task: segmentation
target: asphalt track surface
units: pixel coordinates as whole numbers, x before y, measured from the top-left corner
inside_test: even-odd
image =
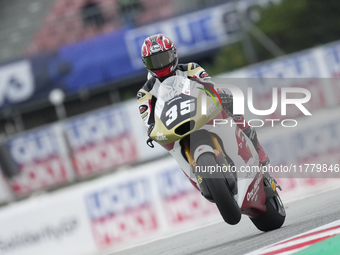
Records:
[[[221,222],[195,230],[145,244],[110,254],[119,255],[129,255],[133,254],[140,255],[146,255],[155,254],[160,255],[197,254],[244,254],[304,232],[334,221],[340,219],[340,189],[329,191],[299,200],[286,203],[286,208],[287,216],[283,227],[277,230],[265,233],[258,231],[248,218],[244,216],[239,224],[235,226],[231,226]]]

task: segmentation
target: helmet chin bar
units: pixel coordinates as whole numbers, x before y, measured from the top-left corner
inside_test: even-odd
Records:
[[[176,69],[172,64],[167,67],[163,69],[159,70],[150,70],[151,73],[154,77],[159,78],[165,78],[171,75],[172,75]],[[172,71],[173,69],[174,71]]]
[[[150,70],[153,76],[160,79],[164,79],[170,76],[174,75],[175,71],[177,70],[178,64],[178,58],[176,58],[176,60],[170,64],[171,65],[163,69],[159,70]]]

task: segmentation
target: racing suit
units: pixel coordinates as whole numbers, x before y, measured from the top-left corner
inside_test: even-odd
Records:
[[[149,73],[147,82],[144,85],[138,92],[137,97],[141,118],[143,119],[144,123],[148,129],[148,135],[152,130],[154,122],[155,124],[154,115],[154,109],[155,105],[158,95],[158,90],[161,83],[164,79],[160,80],[154,77],[153,78]],[[255,129],[251,128],[245,120],[243,115],[233,115],[232,104],[233,97],[222,90],[216,89],[220,97],[222,102],[222,106],[234,120],[237,125],[250,139],[259,153],[260,163],[263,165],[267,165],[269,162],[268,156],[267,156],[262,147],[258,141]],[[207,73],[202,67],[195,63],[189,63],[187,64],[179,64],[176,71],[174,75],[176,75],[191,79],[195,79],[199,82],[203,84],[208,84],[214,88],[211,78]]]

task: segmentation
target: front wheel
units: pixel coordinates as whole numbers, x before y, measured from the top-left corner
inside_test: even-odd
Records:
[[[214,172],[213,174],[205,173],[204,180],[213,199],[217,206],[219,211],[225,222],[229,224],[234,225],[240,221],[241,217],[241,213],[239,208],[231,193],[231,192],[227,185],[228,185],[224,176],[221,172]],[[198,166],[206,167],[213,166],[217,165],[216,159],[214,154],[210,153],[204,153],[198,158],[197,162]]]
[[[250,218],[254,225],[260,230],[265,232],[273,230],[280,228],[283,224],[285,220],[286,215],[284,207],[279,195],[275,190],[272,197],[266,199],[266,212],[261,215],[258,217],[254,218]],[[265,185],[269,185],[266,182],[265,180]]]

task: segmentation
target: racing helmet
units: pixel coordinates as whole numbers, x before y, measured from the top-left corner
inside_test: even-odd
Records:
[[[141,54],[143,62],[145,66],[155,78],[164,78],[173,74],[176,70],[178,65],[178,61],[177,50],[175,45],[169,38],[162,34],[156,34],[158,35],[153,35],[145,39],[141,49]]]

